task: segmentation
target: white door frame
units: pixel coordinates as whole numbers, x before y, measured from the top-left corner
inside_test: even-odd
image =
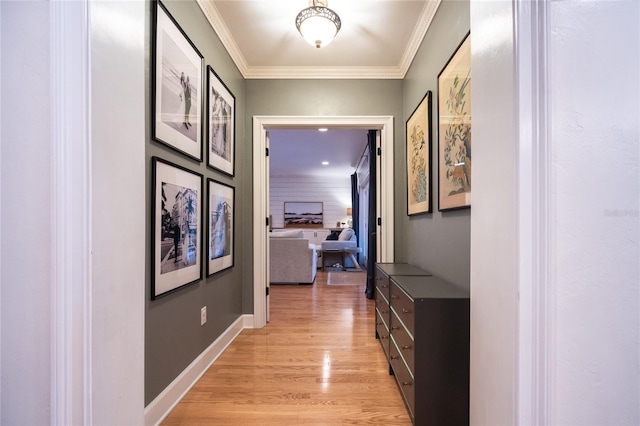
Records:
[[[378,171],[381,183],[377,188],[379,204],[378,217],[383,218],[378,234],[381,242],[378,246],[377,262],[392,262],[394,258],[394,221],[393,156],[394,135],[393,116],[348,116],[332,117],[310,116],[253,116],[253,227],[254,303],[253,328],[263,328],[266,324],[266,291],[267,263],[266,248],[268,243],[266,220],[268,216],[268,203],[266,187],[268,169],[266,163],[266,146],[267,130],[289,128],[316,128],[320,127],[380,130],[380,146],[382,154]]]

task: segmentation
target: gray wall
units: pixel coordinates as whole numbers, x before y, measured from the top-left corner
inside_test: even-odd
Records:
[[[192,160],[161,144],[151,140],[151,115],[148,113],[146,162],[147,217],[152,218],[151,194],[152,180],[151,156],[157,156],[190,169],[208,177],[227,183],[236,188],[235,244],[234,267],[206,279],[206,264],[202,261],[203,280],[155,300],[150,300],[151,286],[151,275],[147,273],[146,284],[147,295],[146,302],[145,371],[145,405],[149,404],[158,394],[242,314],[242,279],[245,265],[251,265],[252,259],[245,256],[245,252],[251,253],[245,240],[251,229],[243,227],[243,223],[250,223],[242,214],[249,206],[244,203],[244,182],[252,182],[244,176],[243,158],[250,157],[250,141],[245,140],[245,131],[243,119],[245,115],[244,80],[232,61],[202,12],[195,2],[175,1],[163,1],[167,8],[205,58],[205,65],[211,65],[236,98],[236,160],[235,177],[230,177],[206,167],[206,150],[202,163]],[[147,227],[147,251],[146,270],[151,272],[151,219]],[[207,306],[207,323],[200,327],[200,308]],[[150,14],[147,36],[151,46]],[[151,96],[149,91],[147,111],[151,110]],[[151,87],[151,76],[147,74],[147,87]]]
[[[440,6],[421,46],[405,78],[403,86],[403,103],[404,113],[401,127],[404,135],[405,122],[428,90],[432,91],[432,170],[431,175],[432,213],[408,217],[404,207],[401,214],[405,238],[403,242],[397,241],[396,245],[404,246],[406,255],[403,260],[421,267],[455,284],[469,288],[470,264],[470,209],[438,212],[438,186],[437,95],[437,76],[449,59],[470,28],[469,1],[443,1]],[[407,199],[405,179],[406,173],[406,151],[403,146],[401,152],[398,156],[403,161],[396,161],[395,180],[403,182],[401,191],[396,192],[396,203],[406,206]]]

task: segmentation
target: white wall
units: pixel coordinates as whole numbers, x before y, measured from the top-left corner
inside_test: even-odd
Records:
[[[273,175],[270,179],[269,210],[272,217],[274,229],[284,227],[284,202],[323,202],[323,228],[335,228],[338,221],[347,222],[346,208],[351,207],[351,186],[350,175],[343,178],[333,177],[323,177],[291,176],[285,177]]]
[[[0,322],[1,424],[21,425],[70,424],[143,424],[143,391],[145,191],[144,170],[145,108],[145,36],[147,6],[146,2],[48,2],[0,1],[1,83],[1,239]]]
[[[473,198],[471,212],[470,307],[471,311],[470,372],[470,423],[474,425],[506,425],[515,424],[514,416],[516,411],[517,300],[516,191],[516,169],[514,165],[516,157],[516,114],[514,107],[513,33],[510,25],[513,9],[510,1],[471,1],[471,42],[473,150]]]
[[[540,2],[474,1],[471,8],[474,142],[474,199],[471,217],[471,424],[525,424],[606,425],[640,424],[640,363],[639,180],[639,39],[640,5],[635,1],[569,1]]]
[[[49,424],[50,414],[51,338],[50,334],[51,302],[50,286],[52,271],[49,250],[51,246],[50,214],[53,201],[50,196],[50,164],[52,151],[49,145],[50,133],[50,106],[47,96],[51,87],[49,76],[49,2],[1,1],[0,6],[0,30],[2,63],[0,84],[1,92],[1,175],[1,276],[0,281],[1,361],[0,368],[1,410],[0,425],[28,425]]]
[[[550,384],[550,423],[555,424],[640,425],[640,298],[639,247],[640,197],[639,153],[640,85],[640,3],[632,0],[586,2],[573,0],[549,3],[549,20],[550,136],[552,144],[552,169],[553,208],[551,226],[553,262],[552,317],[552,337],[549,358],[553,379]]]
[[[145,232],[147,224],[145,212],[145,150],[147,105],[146,100],[145,59],[149,44],[146,34],[149,4],[142,1],[91,1],[92,153],[92,340],[91,344],[92,358],[93,423],[107,425],[144,424],[144,316],[145,286]]]

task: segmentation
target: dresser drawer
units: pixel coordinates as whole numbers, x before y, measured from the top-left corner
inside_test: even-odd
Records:
[[[385,299],[389,300],[390,294],[390,281],[389,276],[385,274],[378,270],[376,270],[375,275],[375,281],[376,291],[380,292],[385,298]]]
[[[403,357],[412,374],[415,374],[415,361],[414,340],[407,332],[395,312],[391,314],[390,323],[390,328],[391,332],[399,350],[400,355]]]
[[[390,341],[390,363],[398,385],[413,422],[415,416],[415,386],[414,379],[404,362],[399,350],[392,336]]]
[[[389,344],[390,340],[390,335],[389,330],[384,318],[381,317],[380,313],[376,308],[376,333],[379,338],[381,344],[387,360],[389,360],[390,354]]]
[[[411,334],[413,337],[415,334],[415,330],[414,325],[415,321],[414,300],[407,295],[398,285],[393,282],[390,291],[390,304],[392,309]]]

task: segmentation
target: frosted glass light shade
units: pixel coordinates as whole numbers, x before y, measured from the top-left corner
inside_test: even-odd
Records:
[[[313,1],[311,6],[301,11],[296,18],[296,27],[305,40],[311,45],[317,48],[323,47],[329,44],[337,34],[341,26],[341,22],[339,16],[333,11],[324,6],[318,6],[318,1]]]

